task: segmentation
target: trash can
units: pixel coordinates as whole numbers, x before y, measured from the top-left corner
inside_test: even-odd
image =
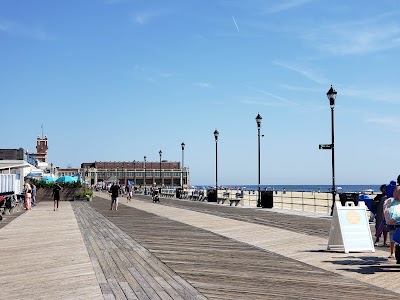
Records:
[[[211,202],[217,202],[217,197],[216,190],[214,189],[211,189],[207,190],[207,198],[208,200],[206,201]]]
[[[180,189],[176,189],[176,198],[179,199],[180,199],[181,195],[181,193],[182,189],[178,188]]]
[[[261,191],[261,207],[264,208],[273,208],[273,191]]]
[[[339,199],[341,203],[342,206],[345,206],[345,203],[348,202],[352,202],[357,206],[359,202],[359,197],[358,193],[340,193],[339,195]]]

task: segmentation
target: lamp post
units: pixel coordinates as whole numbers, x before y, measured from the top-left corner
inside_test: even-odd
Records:
[[[160,188],[162,185],[162,180],[161,171],[162,167],[161,169],[162,165],[162,152],[160,149],[159,153],[160,159],[160,174],[159,172],[160,178]]]
[[[136,162],[137,161],[133,160],[133,165],[134,163],[133,170],[133,176],[134,184],[133,184],[135,187],[136,183]]]
[[[332,154],[332,197],[333,201],[331,209],[331,215],[333,215],[333,211],[335,200],[336,193],[335,180],[335,170],[334,149],[334,111],[335,101],[337,93],[333,88],[331,84],[331,87],[327,93],[327,97],[328,97],[330,103],[331,113],[331,132],[332,142],[331,146]]]
[[[215,129],[214,133],[216,149],[216,199],[218,199],[218,152],[217,148],[219,132],[216,130]]]
[[[144,156],[144,173],[143,177],[144,181],[144,190],[145,194],[147,194],[146,185],[146,156]]]
[[[184,153],[185,143],[182,142],[181,144],[182,154],[182,163],[181,178],[181,187],[183,191],[183,177],[184,161]]]
[[[261,207],[261,201],[260,180],[260,134],[261,124],[262,118],[260,114],[258,114],[255,119],[257,123],[258,133],[258,194],[257,207]]]

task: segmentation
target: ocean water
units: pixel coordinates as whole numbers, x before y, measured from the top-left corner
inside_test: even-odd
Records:
[[[281,191],[284,189],[287,191],[301,191],[310,192],[315,191],[326,192],[330,192],[332,185],[260,185],[260,190],[276,190]],[[374,185],[363,184],[359,185],[336,185],[337,191],[338,193],[345,192],[360,192],[368,190],[373,190],[374,194],[380,193],[380,185]],[[247,190],[257,190],[259,185],[224,185],[223,188],[237,189],[238,188],[244,188]],[[201,188],[205,187],[208,188],[208,186],[195,186]]]

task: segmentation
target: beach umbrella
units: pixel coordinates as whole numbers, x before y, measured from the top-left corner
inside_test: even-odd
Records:
[[[63,183],[76,182],[77,180],[77,179],[71,176],[63,176],[59,177],[56,181],[58,183]]]
[[[51,177],[45,177],[41,178],[41,181],[48,183],[55,182],[56,181],[55,178]]]
[[[33,178],[40,177],[44,174],[43,173],[37,172],[31,172],[25,176],[28,178]]]

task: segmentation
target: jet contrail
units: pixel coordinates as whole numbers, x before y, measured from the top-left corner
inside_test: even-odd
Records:
[[[234,17],[232,15],[233,20],[238,32],[240,32],[239,28],[236,22]]]

